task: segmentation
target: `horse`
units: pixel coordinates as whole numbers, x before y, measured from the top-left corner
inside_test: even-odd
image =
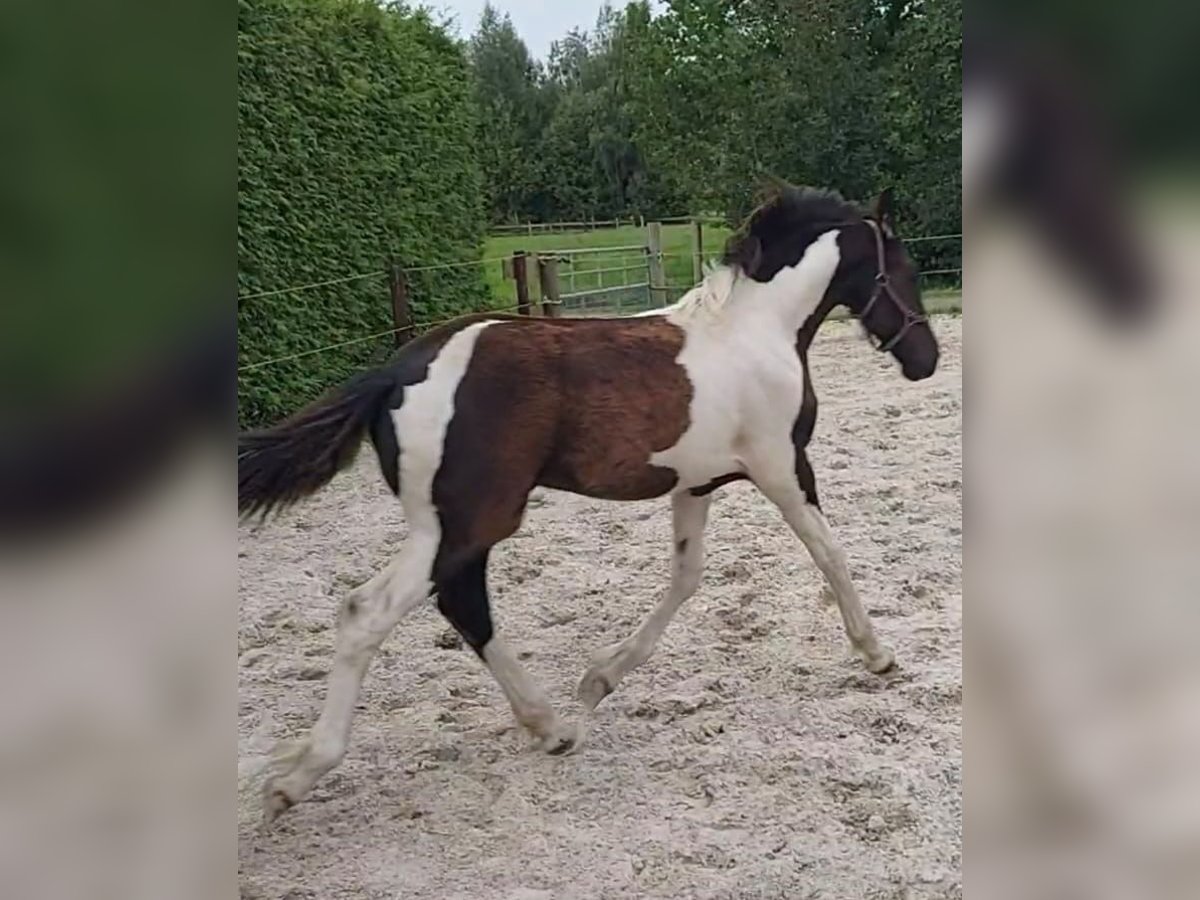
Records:
[[[410,531],[397,556],[373,577],[348,593],[339,610],[335,652],[324,706],[307,739],[278,748],[274,773],[264,786],[264,819],[268,822],[303,798],[344,756],[361,681],[376,650],[401,619],[436,594],[436,606],[493,674],[519,722],[550,755],[575,751],[586,730],[568,728],[495,629],[488,604],[487,569],[490,550],[519,529],[530,493],[536,486],[621,502],[670,496],[673,521],[672,568],[666,594],[630,637],[598,651],[576,689],[587,720],[626,674],[647,660],[670,620],[699,585],[704,559],[703,536],[713,491],[731,481],[747,479],[772,502],[809,551],[837,602],[851,645],[873,674],[891,669],[895,655],[878,639],[852,582],[845,557],[821,511],[814,474],[804,450],[816,422],[817,404],[806,357],[819,325],[836,305],[844,305],[860,322],[877,349],[892,356],[908,380],[926,379],[936,371],[939,349],[923,308],[916,268],[894,226],[890,188],[864,210],[831,191],[778,184],[729,239],[718,264],[676,304],[637,316],[602,318],[537,318],[480,314],[462,317],[405,345],[389,364],[360,375],[279,425],[238,436],[239,514],[264,516],[315,492],[351,463],[366,437],[372,442],[383,478],[402,505]]]

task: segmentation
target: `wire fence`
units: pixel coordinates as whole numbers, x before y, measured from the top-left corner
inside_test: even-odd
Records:
[[[302,292],[374,278],[383,278],[390,274],[389,270],[381,269],[321,281],[269,290],[257,291],[238,295],[238,302]],[[441,270],[466,268],[491,264],[503,264],[511,260],[510,255],[473,260],[399,267],[405,273],[416,273]],[[547,251],[560,257],[590,254],[611,254],[637,252],[644,253],[648,248],[643,244],[606,247],[572,248],[567,250]],[[904,238],[906,244],[962,238],[962,233]],[[960,267],[923,270],[918,274],[926,276],[960,273],[964,270]],[[690,259],[694,254],[690,252],[661,252],[662,257],[686,257]],[[694,217],[661,220],[667,222],[695,221]],[[613,270],[580,269],[578,273]],[[622,256],[622,263],[631,256]]]
[[[414,323],[393,328],[356,338],[248,364],[237,369],[238,373],[253,371],[261,368],[363,343],[374,340],[407,332],[411,338],[461,318],[461,314],[430,322]],[[516,312],[520,309],[516,304],[484,310],[475,310],[474,314],[500,314]]]
[[[707,264],[715,257],[706,250],[652,252],[647,243],[548,250],[526,256],[531,261],[547,256],[567,265],[558,273],[563,289],[554,302],[573,313],[587,315],[634,312],[667,305],[696,286],[699,264]],[[299,293],[403,273],[405,276],[478,267],[487,278],[492,293],[512,278],[512,256],[504,256],[375,270],[299,285],[239,294],[238,302]],[[458,315],[429,322],[410,323],[373,333],[239,366],[239,374],[400,334],[410,338],[455,320]],[[961,233],[905,237],[906,245],[963,239]],[[920,270],[920,277],[962,276],[962,265]],[[475,311],[486,315],[519,312],[523,307],[512,299],[502,305]],[[664,223],[723,221],[718,217],[691,216],[662,219]],[[538,279],[533,279],[528,300],[546,302]],[[499,265],[500,273],[486,273],[487,267]],[[605,283],[607,276],[619,275],[619,282]],[[589,225],[593,223],[552,223],[558,225]],[[655,279],[654,261],[661,276]]]

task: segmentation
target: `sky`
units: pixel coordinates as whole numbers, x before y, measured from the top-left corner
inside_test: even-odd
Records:
[[[503,13],[508,13],[518,34],[523,38],[531,54],[536,58],[544,61],[548,55],[551,43],[560,38],[573,28],[592,30],[604,0],[492,0],[492,5]],[[457,20],[460,35],[465,38],[475,30],[486,0],[426,0],[427,5],[447,12]],[[623,6],[624,2],[612,2],[615,9]]]

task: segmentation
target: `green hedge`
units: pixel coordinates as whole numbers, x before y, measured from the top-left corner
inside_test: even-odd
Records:
[[[387,277],[380,275],[345,284],[256,298],[247,295],[385,269],[390,256],[409,266],[479,258],[485,225],[467,68],[461,47],[423,12],[362,0],[239,0],[238,41],[238,283],[239,368],[380,332],[392,327]],[[239,372],[239,418],[243,424],[260,424],[284,416],[362,366],[385,358],[393,343],[388,337]],[[427,273],[413,279],[411,301],[415,320],[429,322],[478,307],[488,301],[482,273],[478,266]]]

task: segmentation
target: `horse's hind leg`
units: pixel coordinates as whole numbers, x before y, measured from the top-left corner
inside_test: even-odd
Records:
[[[668,624],[683,603],[693,595],[699,584],[703,567],[703,535],[712,495],[698,497],[685,493],[672,495],[674,547],[670,585],[666,595],[631,636],[616,644],[603,648],[594,655],[592,664],[581,680],[578,690],[579,698],[590,713],[627,673],[647,660]]]
[[[289,807],[303,799],[319,778],[339,764],[345,753],[354,711],[363,679],[370,662],[383,641],[401,619],[428,597],[432,587],[430,579],[438,541],[426,532],[415,531],[394,560],[373,578],[349,593],[340,609],[333,665],[328,680],[327,696],[322,711],[307,740],[277,749],[275,764],[277,772],[264,786],[264,816],[268,823]]]
[[[507,698],[518,722],[534,735],[541,749],[554,755],[568,751],[575,745],[575,734],[559,718],[544,695],[495,631],[491,619],[486,580],[488,551],[484,550],[457,567],[452,575],[438,580],[438,608],[486,664]]]

